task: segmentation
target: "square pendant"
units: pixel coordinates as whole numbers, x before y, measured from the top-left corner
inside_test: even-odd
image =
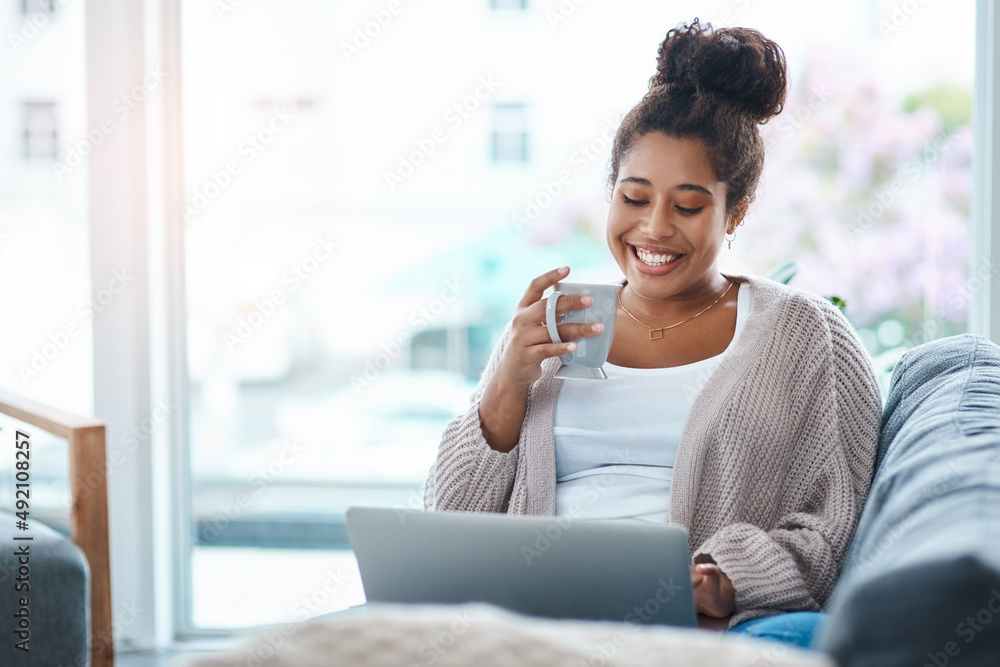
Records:
[[[649,331],[649,336],[650,340],[662,339],[663,335],[662,333],[663,329],[654,329]]]

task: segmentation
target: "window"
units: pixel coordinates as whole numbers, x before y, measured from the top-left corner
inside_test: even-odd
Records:
[[[6,74],[0,92],[0,174],[0,284],[0,312],[17,315],[0,319],[0,339],[5,362],[0,369],[0,389],[67,411],[84,415],[93,412],[92,321],[97,314],[91,291],[87,181],[89,169],[86,161],[77,162],[60,176],[53,167],[70,152],[69,142],[86,138],[84,47],[85,22],[80,3],[68,8],[62,22],[34,22],[15,11],[37,12],[37,3],[27,2],[0,13],[0,32],[8,37],[10,48],[0,49],[0,70]],[[32,439],[31,480],[31,518],[68,533],[70,505],[66,441],[29,427]],[[13,508],[14,471],[12,454],[0,463],[0,480],[6,489],[0,493],[0,505],[6,512]],[[0,420],[0,438],[12,448],[15,430],[25,428],[24,423],[5,417]]]
[[[493,105],[493,126],[491,134],[491,160],[496,163],[523,163],[529,160],[529,142],[527,112],[527,105],[506,103]]]
[[[619,277],[604,240],[606,166],[616,125],[645,90],[664,29],[691,18],[758,28],[784,46],[791,66],[791,90],[785,112],[763,128],[769,155],[759,199],[723,261],[723,269],[765,274],[789,258],[800,265],[792,284],[847,301],[847,312],[885,372],[906,346],[966,329],[964,284],[970,173],[969,98],[972,82],[972,15],[948,13],[952,45],[931,53],[922,47],[946,10],[928,4],[887,38],[878,27],[892,16],[866,0],[849,1],[827,22],[808,22],[773,4],[722,3],[714,16],[698,3],[633,2],[627,12],[612,2],[566,16],[549,31],[524,30],[521,47],[553,57],[511,58],[509,26],[474,21],[482,7],[456,1],[449,6],[450,24],[414,5],[380,28],[365,11],[342,4],[335,13],[303,1],[297,11],[245,2],[220,16],[207,4],[186,0],[183,4],[188,338],[190,388],[190,534],[196,535],[185,585],[191,596],[187,628],[226,628],[292,620],[361,602],[361,588],[345,536],[343,516],[348,505],[421,506],[420,489],[447,420],[462,412],[493,343],[532,276],[568,262],[580,280],[612,281]],[[345,575],[318,600],[310,597],[327,570]],[[525,9],[527,2],[492,2],[490,8]],[[414,51],[415,38],[442,48]],[[596,29],[608,48],[593,49]],[[573,53],[572,68],[557,54]],[[624,22],[645,15],[640,27]]]
[[[500,10],[517,10],[524,11],[528,9],[528,0],[490,0],[490,9],[495,11]]]
[[[58,0],[22,0],[22,13],[27,16],[42,12],[50,14],[55,12],[59,4]]]
[[[0,14],[0,32],[24,38],[17,47],[0,50],[0,70],[10,73],[0,91],[0,148],[0,246],[0,306],[0,311],[19,315],[0,320],[0,338],[7,362],[0,371],[0,388],[74,413],[87,414],[93,411],[92,323],[106,307],[94,303],[91,288],[87,182],[90,168],[86,159],[71,159],[73,144],[87,139],[83,3],[67,6],[64,21],[48,23],[23,34],[25,19],[14,12]]]
[[[41,159],[50,160],[58,157],[58,143],[59,137],[57,128],[56,107],[55,102],[24,102],[23,107],[23,153],[26,159]]]

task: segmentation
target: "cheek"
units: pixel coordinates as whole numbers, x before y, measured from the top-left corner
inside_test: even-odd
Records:
[[[724,237],[727,232],[727,228],[728,220],[724,215],[713,220],[706,234],[711,242],[715,242],[722,243]]]
[[[606,226],[606,238],[608,245],[613,253],[620,244],[618,237],[620,235],[619,224],[618,226],[619,220],[613,209],[609,211]]]
[[[629,230],[634,224],[634,213],[628,210],[623,207],[612,205],[608,215],[607,225],[609,236],[620,236]]]

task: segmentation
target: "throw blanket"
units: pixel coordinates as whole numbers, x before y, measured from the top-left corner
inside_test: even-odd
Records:
[[[797,650],[789,646],[715,632],[659,626],[642,626],[613,622],[571,621],[531,618],[482,604],[382,606],[363,612],[336,614],[267,631],[230,653],[192,662],[188,667],[231,667],[236,664],[257,667],[327,667],[332,666],[373,667],[534,667],[581,666],[650,667],[674,665],[688,667],[834,667],[834,663],[822,653]]]

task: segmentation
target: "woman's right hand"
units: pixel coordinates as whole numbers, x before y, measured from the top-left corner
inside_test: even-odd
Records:
[[[545,321],[546,305],[547,300],[542,298],[544,291],[569,274],[569,267],[562,267],[537,277],[531,282],[519,304],[512,322],[509,342],[500,359],[496,370],[484,390],[479,409],[484,438],[492,449],[507,453],[516,446],[526,412],[528,391],[531,385],[542,376],[541,364],[545,359],[569,353],[577,349],[574,340],[598,335],[604,329],[601,324],[571,323],[558,325],[558,334],[564,343],[552,343]],[[592,306],[592,297],[566,294],[558,300],[557,313],[562,314]]]
[[[546,323],[546,313],[547,299],[542,298],[544,292],[568,275],[570,267],[563,267],[538,276],[531,282],[519,303],[512,322],[512,329],[510,341],[501,359],[497,373],[508,387],[526,390],[541,377],[541,364],[545,359],[569,353],[575,350],[577,346],[573,340],[600,335],[604,328],[602,324],[576,323],[561,324],[557,327],[562,343],[552,343]],[[556,312],[561,315],[573,310],[585,309],[593,304],[593,297],[577,295],[562,295],[557,305]]]

